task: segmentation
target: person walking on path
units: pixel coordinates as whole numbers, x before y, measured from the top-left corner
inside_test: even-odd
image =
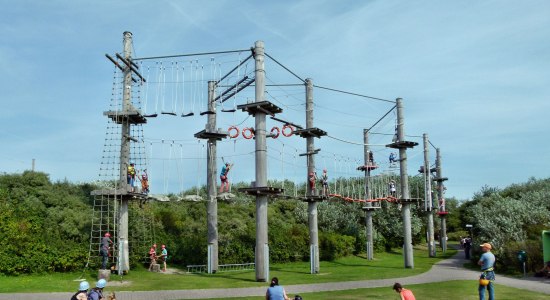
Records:
[[[267,290],[265,298],[267,300],[290,300],[286,293],[286,292],[283,287],[279,285],[279,282],[277,277],[273,277],[271,280],[270,286]]]
[[[82,281],[79,285],[79,289],[77,293],[74,294],[71,298],[71,300],[86,300],[88,299],[87,295],[89,287],[89,283],[86,281]]]
[[[393,286],[393,288],[396,292],[400,294],[401,300],[416,300],[414,294],[410,290],[403,288],[401,284],[399,283],[395,283]]]
[[[479,300],[485,300],[485,291],[487,288],[489,295],[489,300],[494,300],[494,287],[493,283],[495,279],[494,269],[495,257],[491,252],[492,248],[491,244],[487,243],[484,243],[480,245],[482,249],[483,254],[482,254],[478,263],[481,267],[481,271],[483,272],[480,277],[480,282],[478,290],[479,292]]]

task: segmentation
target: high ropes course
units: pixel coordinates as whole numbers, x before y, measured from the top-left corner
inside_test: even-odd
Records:
[[[256,198],[256,281],[267,281],[269,270],[269,249],[267,237],[267,199],[297,199],[308,203],[310,237],[311,273],[319,273],[319,251],[317,227],[317,204],[328,200],[364,204],[369,213],[383,202],[401,204],[405,212],[420,199],[410,196],[407,171],[407,150],[419,144],[405,138],[402,101],[384,99],[314,84],[310,78],[304,79],[265,51],[263,42],[258,41],[249,49],[133,58],[132,33],[124,32],[124,52],[104,55],[114,66],[112,93],[108,111],[104,113],[108,120],[99,177],[102,188],[93,192],[94,208],[90,238],[89,261],[105,254],[101,250],[105,234],[110,233],[113,244],[108,256],[109,262],[121,275],[129,270],[129,244],[134,242],[128,232],[128,204],[139,203],[140,208],[149,200],[168,200],[167,193],[179,200],[207,200],[208,230],[208,273],[218,270],[217,201],[221,195],[232,192],[228,176],[250,179],[251,185],[237,190]],[[143,126],[151,121],[166,124],[170,118],[187,122],[184,127],[167,125],[156,131],[155,138],[145,139]],[[316,119],[326,126],[347,128],[334,134],[314,126],[313,110],[325,111]],[[206,125],[199,127],[192,140],[171,138],[187,133],[199,123],[196,118],[206,118]],[[405,266],[411,268],[412,252],[410,235],[405,234]],[[143,253],[155,238],[154,233],[142,239],[141,246],[132,248]],[[379,114],[363,115],[357,103],[370,105],[369,110]],[[356,141],[351,129],[363,130],[363,142]],[[305,151],[294,146],[295,138],[305,138]],[[351,146],[363,146],[363,163],[355,157],[357,148]],[[266,180],[268,176],[285,178],[279,183]],[[374,160],[375,153],[377,157],[389,157],[389,163]],[[194,187],[192,194],[183,195],[184,187]],[[293,169],[291,180],[286,180],[288,165]],[[385,104],[382,108],[371,106],[370,101]],[[343,101],[349,101],[351,109],[343,109]],[[330,102],[334,95],[341,97],[338,103]],[[221,173],[217,169],[218,159],[223,161]],[[323,168],[319,167],[315,157],[321,157]],[[327,160],[335,164],[328,173]],[[357,175],[358,170],[365,176],[362,182]],[[294,189],[293,193],[284,192],[288,186]],[[298,194],[298,185],[305,190],[303,194]],[[314,145],[318,139],[324,150]],[[278,161],[282,167],[270,169]],[[372,241],[370,236],[370,256],[372,260]],[[370,174],[381,169],[382,175]],[[305,117],[305,124],[295,120]],[[206,192],[200,187],[206,181]],[[218,192],[218,178],[222,184]],[[335,143],[346,145],[338,148]],[[366,128],[365,122],[373,122]],[[253,177],[250,170],[256,170]]]

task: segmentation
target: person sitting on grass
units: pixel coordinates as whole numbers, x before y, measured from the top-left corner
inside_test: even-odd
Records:
[[[396,292],[400,294],[401,300],[415,300],[415,297],[411,291],[402,287],[403,286],[399,283],[395,283],[393,286],[393,288]]]

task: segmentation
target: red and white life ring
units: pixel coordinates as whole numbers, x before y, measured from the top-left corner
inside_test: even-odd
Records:
[[[238,137],[240,132],[238,128],[235,126],[231,126],[230,128],[229,126],[228,133],[230,138],[236,138]],[[230,132],[232,131],[234,130],[236,132],[233,134]]]
[[[254,129],[250,127],[245,127],[242,131],[242,136],[246,139],[251,139],[254,135]],[[248,131],[248,135],[247,133]]]
[[[294,131],[294,127],[292,125],[288,124],[287,124],[282,127],[282,132],[283,136],[288,137],[292,136]],[[284,130],[289,129],[290,129],[290,132],[288,133]]]
[[[273,140],[274,139],[278,138],[280,134],[280,129],[276,126],[272,128],[270,132],[271,132],[272,136]]]

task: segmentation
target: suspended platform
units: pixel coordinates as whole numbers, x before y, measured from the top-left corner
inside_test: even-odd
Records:
[[[307,195],[303,197],[300,197],[301,200],[305,202],[321,202],[329,199],[329,196],[327,195]]]
[[[147,123],[147,119],[142,115],[140,111],[136,110],[130,110],[126,111],[106,111],[102,114],[108,117],[114,122],[118,124],[128,123],[129,124],[143,124]]]
[[[303,138],[313,137],[316,138],[320,138],[327,135],[327,132],[316,127],[312,127],[314,128],[300,129],[293,131],[293,135],[297,135]]]
[[[446,216],[450,213],[447,211],[440,211],[436,213],[438,214],[438,215],[442,217]]]
[[[409,198],[407,199],[403,198],[399,198],[394,202],[401,204],[405,204],[416,203],[423,200],[424,199],[418,198]]]
[[[361,210],[366,211],[374,211],[381,208],[381,206],[365,206],[361,208],[363,209]]]
[[[255,102],[239,105],[238,104],[237,109],[241,109],[243,112],[247,112],[251,115],[255,116],[258,113],[265,113],[263,114],[274,116],[274,115],[282,112],[283,110],[279,107],[272,103],[268,101],[263,101],[259,102]]]
[[[389,144],[387,144],[386,147],[397,149],[401,149],[412,148],[418,145],[418,143],[417,142],[407,141],[399,141]]]
[[[433,181],[440,182],[447,181],[449,179],[446,177],[436,177],[432,179],[435,180]]]
[[[93,190],[91,193],[92,196],[116,197],[120,197],[123,200],[144,200],[150,197],[146,194],[137,192],[133,192],[128,188],[120,188],[118,189],[109,189]]]
[[[284,189],[280,188],[266,186],[264,187],[255,187],[239,188],[238,191],[246,194],[255,196],[259,195],[276,196],[277,196],[284,193]]]
[[[364,165],[357,167],[357,170],[364,171],[371,171],[377,169],[378,167],[377,165],[372,163],[368,163],[367,165]]]
[[[220,141],[223,139],[227,138],[228,134],[228,132],[226,131],[222,131],[220,127],[216,130],[215,130],[211,128],[207,128],[195,134],[194,135],[195,138],[204,139],[214,139]]]

